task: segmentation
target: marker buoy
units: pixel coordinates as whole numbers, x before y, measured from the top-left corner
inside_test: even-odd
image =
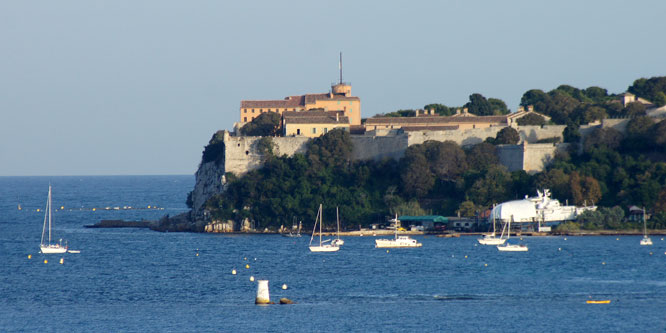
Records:
[[[469,257],[466,255],[463,257],[466,259]]]
[[[249,280],[252,282],[254,282],[255,279],[254,276],[250,276]]]
[[[198,251],[196,254],[197,258],[199,255]]]
[[[487,267],[489,265],[486,263],[485,262],[484,267]]]
[[[616,240],[619,240],[619,238],[616,238]]]
[[[287,290],[287,288],[288,288],[286,284],[283,284],[282,287],[283,290]]]
[[[247,263],[245,266],[246,269],[249,269],[250,267],[249,263],[248,265]]]
[[[29,253],[28,258],[29,259],[33,258],[32,257]]]
[[[386,250],[386,253],[389,253],[389,250]]]
[[[566,241],[567,239],[565,236],[564,240]]]
[[[47,264],[48,262],[48,260],[46,259],[44,259],[44,264]]]
[[[561,251],[563,249],[559,248],[558,247],[558,251]]]
[[[61,264],[65,263],[64,262],[64,258],[61,258],[59,262]]]
[[[232,275],[236,275],[237,273],[235,269],[233,269],[231,273]]]
[[[602,265],[605,265],[607,263],[603,262],[602,261]]]
[[[257,293],[255,300],[255,304],[270,304],[270,298],[269,291],[268,280],[259,280],[258,282]]]

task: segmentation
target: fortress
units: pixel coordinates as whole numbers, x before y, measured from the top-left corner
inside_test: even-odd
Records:
[[[353,145],[352,160],[364,160],[401,159],[409,146],[423,143],[429,140],[455,142],[464,147],[484,142],[488,138],[495,138],[498,132],[508,126],[515,128],[520,134],[520,142],[516,145],[497,145],[500,162],[510,171],[523,170],[529,173],[541,172],[552,160],[556,152],[567,147],[565,143],[538,143],[543,140],[561,142],[564,125],[519,126],[516,121],[521,117],[534,112],[530,108],[506,115],[490,116],[475,116],[463,110],[450,117],[435,115],[433,110],[417,110],[415,117],[372,117],[361,124],[360,113],[360,98],[351,96],[351,85],[341,82],[333,85],[329,94],[311,94],[288,97],[284,100],[252,101],[241,101],[240,122],[235,125],[236,129],[265,112],[277,112],[282,115],[282,136],[270,138],[274,145],[274,154],[291,156],[297,153],[305,153],[310,140],[334,128],[339,128],[350,131]],[[204,203],[213,195],[223,192],[226,182],[226,173],[232,173],[238,176],[262,166],[264,156],[256,145],[263,137],[240,136],[228,131],[223,131],[223,156],[217,161],[202,163],[196,173],[196,183],[192,195],[192,216],[196,221],[205,218]],[[583,138],[597,127],[612,127],[623,131],[628,119],[607,119],[598,124],[581,126],[580,131]]]

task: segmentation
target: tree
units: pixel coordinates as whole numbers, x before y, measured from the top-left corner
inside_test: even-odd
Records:
[[[274,112],[266,112],[268,113],[263,113],[244,126],[240,130],[241,134],[247,136],[276,136],[279,132],[281,117],[278,113]]]
[[[493,111],[491,105],[488,101],[483,95],[475,93],[469,96],[470,101],[463,106],[468,108],[468,112],[476,115],[483,116],[493,115]]]
[[[489,143],[485,143],[476,144],[470,149],[466,152],[467,165],[468,165],[470,169],[482,171],[488,169],[490,166],[499,164],[499,158],[497,154],[497,150],[495,146]]]
[[[460,216],[467,217],[471,217],[475,216],[478,210],[477,206],[471,201],[468,200],[461,203],[458,209],[458,214],[459,212]]]
[[[612,128],[598,128],[594,130],[593,129],[592,133],[585,138],[584,147],[585,151],[589,152],[593,149],[603,148],[607,149],[614,150],[618,148],[623,137],[619,131]]]
[[[623,111],[624,114],[628,117],[644,116],[646,113],[646,106],[643,104],[639,102],[631,102],[626,105]]]
[[[643,78],[635,80],[632,86],[628,87],[628,91],[634,94],[639,97],[646,99],[654,103],[658,106],[666,105],[666,100],[662,97],[666,92],[666,77],[653,77],[649,79]],[[659,94],[661,91],[662,95]]]
[[[442,116],[449,116],[454,114],[455,110],[452,108],[447,107],[446,105],[433,103],[435,104],[429,104],[424,106],[423,109],[425,110],[429,110],[434,109],[435,113]]]
[[[571,122],[565,128],[563,132],[563,136],[564,142],[571,143],[576,143],[580,142],[581,136],[579,129],[579,125],[576,124]]]
[[[522,117],[517,120],[517,124],[521,126],[542,126],[546,123],[545,118],[537,114],[531,113],[528,114]]]
[[[457,143],[450,141],[441,142],[437,141],[426,141],[423,145],[424,153],[430,167],[431,173],[442,180],[449,181],[454,181],[458,176],[464,172],[467,167],[466,157],[464,152]]]
[[[578,172],[575,171],[571,173],[569,180],[569,186],[574,204],[581,205],[585,203],[590,204],[598,202],[601,197],[601,189],[597,180],[592,177],[586,176],[581,177]]]
[[[510,112],[505,102],[500,99],[494,98],[488,98],[488,102],[494,115],[500,115],[509,114]]]
[[[512,127],[505,127],[497,133],[495,140],[495,144],[517,144],[520,140],[520,136],[517,130]]]
[[[471,188],[467,192],[471,201],[489,207],[492,203],[505,201],[508,196],[508,189],[510,189],[511,180],[511,175],[504,166],[499,165],[490,167],[483,177],[475,181]]]
[[[409,196],[423,197],[430,191],[434,184],[435,179],[430,170],[426,157],[420,149],[414,149],[410,150],[413,146],[407,149],[405,156],[401,161],[401,171],[400,175],[402,188],[403,192]]]

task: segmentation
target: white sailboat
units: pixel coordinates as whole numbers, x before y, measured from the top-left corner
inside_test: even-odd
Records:
[[[395,224],[395,239],[375,239],[376,248],[404,248],[421,247],[423,243],[420,243],[408,236],[398,236],[399,221],[396,214],[395,218],[393,221]]]
[[[344,245],[344,240],[340,239],[340,233],[339,235],[340,227],[339,210],[337,206],[336,209],[337,227],[337,238],[332,241],[331,244],[335,245],[340,246]]]
[[[58,253],[63,253],[67,252],[67,246],[62,246],[62,238],[59,243],[51,243],[52,235],[52,209],[51,205],[52,195],[51,185],[49,183],[49,188],[47,202],[45,210],[45,215],[43,229],[40,246],[41,252],[45,254]],[[48,237],[47,234],[47,227],[48,229]]]
[[[495,207],[494,206],[492,211],[491,209],[492,222],[493,224],[493,230],[492,234],[487,234],[482,238],[477,239],[478,242],[483,245],[501,245],[505,243],[506,239],[505,239],[501,237],[497,238],[496,235],[495,211]]]
[[[320,204],[317,216],[315,222],[311,238],[309,248],[311,252],[336,252],[341,248],[337,245],[331,244],[329,240],[322,240],[322,223],[323,225],[322,216],[322,205]],[[319,223],[319,245],[312,245],[317,226]]]
[[[646,223],[645,208],[643,208],[643,220],[644,224],[643,237],[640,241],[640,245],[646,246],[649,245],[653,245],[653,243],[651,239],[647,234]]]
[[[529,248],[525,245],[521,244],[511,244],[507,242],[504,246],[499,245],[498,244],[497,249],[502,252],[527,252]],[[510,238],[511,228],[511,219],[509,219],[509,222],[504,226],[501,237],[499,238],[503,238],[504,231],[506,228],[507,232],[507,235],[505,240],[506,242]],[[508,228],[507,226],[508,223]]]

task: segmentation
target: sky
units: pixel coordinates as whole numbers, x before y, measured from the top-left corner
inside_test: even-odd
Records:
[[[666,46],[664,42],[666,1],[567,0],[481,1],[310,1],[253,1],[87,0],[43,1],[0,0],[0,176],[73,175],[133,175],[194,174],[200,161],[202,150],[216,130],[232,129],[239,116],[240,100],[281,99],[290,95],[328,92],[331,84],[339,79],[338,58],[342,51],[344,81],[352,83],[352,94],[362,100],[362,118],[402,109],[421,108],[428,103],[462,106],[473,92],[503,100],[515,111],[524,92],[531,89],[551,90],[564,83],[580,88],[599,86],[621,94],[639,77],[666,76]]]

